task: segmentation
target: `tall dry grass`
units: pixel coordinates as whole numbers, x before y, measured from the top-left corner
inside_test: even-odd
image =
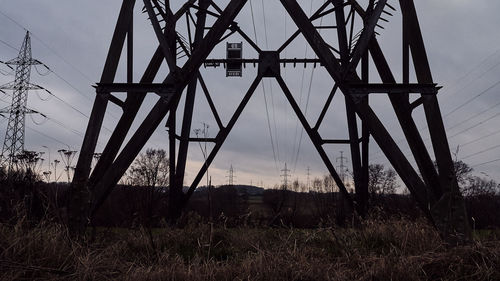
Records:
[[[478,240],[468,245],[450,248],[442,242],[434,229],[423,222],[415,222],[399,219],[390,221],[370,220],[357,228],[338,229],[334,228],[308,229],[271,228],[229,228],[200,223],[180,228],[153,229],[152,233],[153,241],[149,239],[148,231],[141,229],[99,229],[93,241],[79,241],[71,240],[63,227],[53,224],[42,224],[34,227],[21,220],[15,225],[0,224],[0,280],[431,280],[500,280],[500,243],[496,237]]]

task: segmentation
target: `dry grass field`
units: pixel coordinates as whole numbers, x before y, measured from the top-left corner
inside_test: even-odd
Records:
[[[388,221],[370,220],[355,228],[325,228],[309,229],[236,227],[232,228],[206,223],[191,223],[181,228],[135,229],[98,229],[86,240],[71,240],[64,228],[56,224],[43,224],[33,227],[21,220],[15,225],[0,224],[0,280],[227,280],[500,280],[500,244],[498,232],[477,232],[473,241],[466,245],[452,247],[443,243],[433,228],[424,222],[414,222],[402,219],[393,219]]]

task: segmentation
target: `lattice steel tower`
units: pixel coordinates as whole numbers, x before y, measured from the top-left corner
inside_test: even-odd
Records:
[[[178,217],[192,195],[263,79],[276,81],[351,209],[363,216],[367,213],[368,195],[369,140],[375,141],[411,192],[418,205],[429,220],[447,237],[459,236],[466,237],[471,233],[463,199],[459,189],[437,97],[439,88],[433,79],[413,0],[381,0],[327,0],[313,13],[307,15],[297,0],[268,0],[283,7],[287,15],[296,24],[296,31],[277,49],[270,49],[253,40],[238,23],[238,16],[248,0],[188,0],[175,11],[171,5],[172,1],[150,0],[123,0],[123,2],[100,81],[96,86],[97,93],[71,187],[71,199],[68,206],[71,225],[82,230],[110,193],[157,128],[167,119],[170,167],[169,216]],[[331,90],[315,123],[310,123],[281,73],[286,65],[320,66],[332,80]],[[202,67],[226,67],[227,76],[239,76],[243,66],[256,65],[256,75],[228,122],[223,122],[217,108],[225,105],[217,104],[203,76]],[[133,79],[134,67],[133,29],[135,5],[143,6],[155,34],[157,47],[140,79]],[[378,40],[385,38],[374,29],[396,12],[400,13],[402,65],[391,63],[385,56],[399,52],[384,52]],[[411,157],[407,157],[372,107],[369,95],[386,95],[390,104],[384,110],[393,109],[416,164],[412,164]],[[215,138],[201,138],[190,136],[196,95],[204,97],[217,124]],[[328,139],[321,135],[320,126],[332,126],[324,118],[335,98],[344,100],[348,131],[343,139]],[[201,141],[215,143],[187,191],[183,188],[189,143]],[[335,144],[349,145],[354,185],[354,194],[348,192],[326,149]],[[90,168],[109,102],[122,108],[122,114],[95,168]],[[315,58],[287,58],[285,50],[300,34],[315,53]],[[153,94],[160,97],[137,129],[132,131],[132,125],[147,94]],[[417,108],[423,108],[429,131],[419,130],[411,113]],[[240,43],[223,42],[235,35],[245,43],[245,50],[250,49],[259,55],[253,58],[243,58],[243,47]],[[226,58],[207,58],[218,44],[224,44],[228,50]],[[120,80],[116,76],[120,60],[127,61],[127,80]],[[432,143],[432,151],[426,147],[421,134],[428,134]],[[161,76],[159,71],[162,64],[168,65],[169,73]],[[177,118],[182,119],[181,128],[176,128]],[[329,33],[320,33],[320,29],[331,29]],[[154,84],[157,78],[164,82]],[[400,78],[394,72],[402,73]],[[129,131],[132,135],[127,141]]]
[[[228,173],[228,184],[229,186],[233,186],[234,184],[234,170],[232,165],[231,165],[229,170]]]
[[[26,114],[35,113],[39,113],[27,108],[28,90],[33,89],[41,89],[41,87],[30,83],[31,66],[43,63],[32,58],[31,43],[29,31],[27,31],[21,48],[17,57],[4,63],[9,66],[15,66],[15,81],[0,86],[0,91],[5,90],[13,90],[11,105],[0,110],[0,114],[9,113],[9,120],[2,149],[1,166],[7,166],[10,171],[16,159],[16,156],[20,154],[24,151],[25,128],[25,118]]]

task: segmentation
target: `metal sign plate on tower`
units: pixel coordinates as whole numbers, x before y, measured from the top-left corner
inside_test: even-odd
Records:
[[[226,53],[227,55],[226,57],[228,61],[227,63],[226,70],[226,77],[241,77],[242,75],[242,65],[243,65],[241,61],[242,57],[242,48],[243,44],[241,43],[227,43]]]

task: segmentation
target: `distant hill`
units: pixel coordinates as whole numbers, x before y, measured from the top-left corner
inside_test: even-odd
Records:
[[[237,190],[238,194],[243,195],[261,195],[264,193],[264,189],[260,187],[249,185],[235,185],[231,186],[227,185],[221,185],[223,186],[218,186],[213,188],[218,189],[233,188]],[[205,186],[201,186],[196,189],[196,192],[205,192],[207,191],[207,187]]]

